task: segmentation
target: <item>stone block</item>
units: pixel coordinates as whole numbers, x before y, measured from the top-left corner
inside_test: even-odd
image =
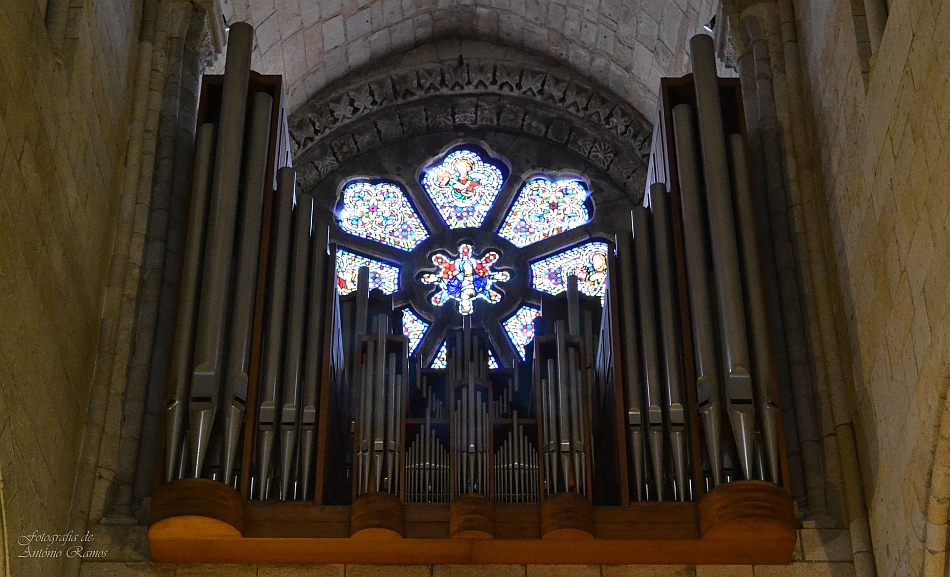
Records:
[[[688,565],[619,565],[617,566],[602,566],[602,573],[603,577],[695,577],[695,567]]]
[[[252,564],[179,564],[174,577],[256,577],[257,573],[257,566]]]
[[[326,565],[259,565],[257,571],[257,577],[344,577],[345,573],[345,566],[341,564],[330,564]]]
[[[767,566],[763,565],[754,567],[754,577],[854,577],[854,566],[850,563],[815,563],[804,562],[781,566]]]
[[[847,530],[839,529],[802,529],[800,533],[803,550],[803,557],[805,561],[851,561],[852,557],[850,534]]]
[[[602,567],[598,565],[527,565],[527,577],[602,577]]]
[[[79,577],[176,577],[176,566],[171,564],[158,564],[143,562],[130,563],[112,562],[86,562],[81,563]]]
[[[749,565],[704,565],[700,566],[696,566],[696,577],[753,577],[753,566]]]
[[[525,577],[526,573],[526,569],[524,565],[435,565],[433,568],[432,577]]]
[[[431,577],[432,573],[430,566],[424,565],[346,565],[345,572],[346,577]]]

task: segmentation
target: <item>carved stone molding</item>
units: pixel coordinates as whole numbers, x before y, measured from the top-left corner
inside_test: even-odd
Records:
[[[584,81],[566,69],[534,67],[515,62],[473,59],[453,63],[430,63],[363,76],[360,82],[328,90],[299,109],[288,121],[299,181],[305,190],[315,186],[323,177],[350,158],[374,148],[424,133],[474,128],[494,128],[541,137],[577,152],[608,173],[620,188],[635,195],[642,195],[643,173],[649,153],[652,128],[643,115],[613,95]]]

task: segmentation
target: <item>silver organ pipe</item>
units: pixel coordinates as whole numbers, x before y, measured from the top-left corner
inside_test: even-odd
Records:
[[[270,311],[264,331],[264,351],[258,400],[257,426],[256,467],[257,498],[262,500],[268,498],[272,456],[278,422],[278,399],[281,362],[285,339],[284,326],[287,296],[288,253],[290,248],[293,208],[295,201],[295,175],[292,169],[281,169],[278,173],[278,186],[274,218],[275,226],[272,249],[272,277],[269,281],[270,289]]]
[[[680,104],[673,109],[673,117],[681,201],[687,274],[692,324],[698,407],[703,424],[713,484],[717,486],[723,483],[722,407],[719,374],[708,271],[709,267],[701,194],[700,166],[696,153],[696,140],[692,109],[688,104]]]
[[[190,476],[200,477],[208,450],[212,426],[217,410],[223,368],[224,336],[226,320],[228,287],[230,280],[241,161],[244,138],[246,104],[249,79],[253,29],[247,23],[235,23],[230,32],[216,148],[206,251],[199,308],[189,403],[191,451]]]
[[[699,132],[702,154],[717,301],[721,342],[723,346],[726,408],[731,422],[743,472],[746,479],[752,479],[755,410],[753,402],[745,313],[743,306],[735,223],[730,185],[716,65],[712,37],[697,34],[690,42],[693,73],[696,92]]]
[[[165,482],[181,477],[180,464],[182,453],[187,452],[183,445],[184,418],[191,372],[190,360],[193,341],[192,337],[197,314],[196,308],[202,256],[205,236],[205,223],[208,206],[207,200],[211,182],[215,133],[215,125],[208,123],[200,127],[196,141],[196,155],[186,241],[181,273],[179,300],[176,316],[174,343],[169,366],[169,377],[166,413]]]
[[[733,134],[729,136],[729,149],[735,184],[735,191],[745,286],[752,338],[753,368],[753,384],[770,480],[776,483],[780,481],[779,435],[780,411],[778,400],[778,386],[771,368],[775,366],[768,323],[766,298],[759,256],[759,247],[746,149],[741,135]]]
[[[650,213],[648,209],[643,207],[636,207],[633,211],[634,250],[636,259],[640,320],[640,342],[642,373],[647,411],[647,433],[654,481],[658,500],[662,501],[664,493],[664,434],[660,390],[659,361],[656,334],[655,301],[653,282],[653,273]]]
[[[681,340],[679,335],[677,311],[675,302],[674,257],[669,201],[665,184],[657,183],[651,186],[650,200],[655,234],[656,275],[658,290],[662,360],[668,426],[677,498],[684,502],[687,492],[687,481],[686,416],[682,369]]]
[[[239,231],[237,265],[232,312],[229,354],[224,391],[224,410],[222,480],[231,483],[248,394],[253,318],[257,280],[260,240],[265,187],[270,188],[265,182],[267,167],[267,153],[270,139],[271,117],[273,110],[273,98],[267,93],[259,92],[254,95],[251,112],[251,121],[248,129],[249,147],[242,185],[243,193],[242,223]]]

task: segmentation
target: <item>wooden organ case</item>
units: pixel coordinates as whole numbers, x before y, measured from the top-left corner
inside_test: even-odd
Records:
[[[200,104],[195,172],[168,388],[165,440],[151,505],[148,536],[153,558],[159,562],[474,564],[773,564],[789,562],[796,539],[796,521],[790,493],[747,171],[738,81],[716,78],[711,40],[693,39],[694,75],[662,80],[650,167],[648,202],[632,214],[632,232],[618,236],[609,253],[604,303],[579,295],[572,276],[565,294],[544,299],[526,362],[515,359],[489,370],[490,335],[468,321],[448,335],[444,369],[425,368],[409,351],[391,300],[369,289],[367,268],[360,269],[356,292],[341,297],[336,289],[336,247],[311,219],[312,199],[295,191],[279,77],[249,73],[251,28],[233,24],[225,76],[204,78]]]

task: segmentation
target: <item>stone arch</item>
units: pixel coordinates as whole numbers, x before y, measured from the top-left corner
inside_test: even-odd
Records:
[[[473,43],[435,43],[385,61],[352,81],[333,85],[296,111],[289,120],[295,164],[303,189],[310,189],[337,167],[356,156],[392,142],[425,133],[468,128],[493,129],[538,137],[576,152],[610,175],[614,183],[632,198],[642,198],[653,127],[642,114],[609,91],[567,69],[539,58],[491,44]]]

